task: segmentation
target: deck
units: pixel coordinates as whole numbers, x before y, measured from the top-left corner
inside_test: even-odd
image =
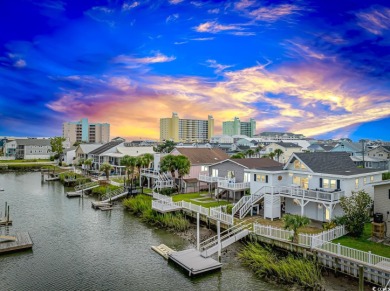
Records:
[[[10,220],[8,219],[7,221],[7,217],[3,217],[5,218],[0,218],[0,226],[3,226],[12,225],[12,220]]]
[[[33,244],[32,240],[28,232],[21,232],[23,233],[18,233],[12,237],[17,238],[14,240],[9,237],[8,239],[4,239],[2,240],[3,242],[2,243],[0,239],[0,253],[3,253],[17,251],[21,250],[30,249],[32,248]]]
[[[163,213],[178,211],[182,209],[182,207],[177,204],[174,203],[174,202],[159,200],[156,200],[152,201],[152,209],[158,212]]]
[[[168,255],[169,259],[177,264],[189,272],[189,276],[196,275],[214,270],[221,269],[222,264],[215,260],[211,258],[206,258],[202,257],[200,251],[193,249],[189,249],[184,251],[174,252]]]

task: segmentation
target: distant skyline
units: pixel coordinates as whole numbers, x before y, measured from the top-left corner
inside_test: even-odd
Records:
[[[106,122],[111,124],[111,137],[159,139],[159,118],[170,117],[176,111],[180,118],[205,119],[212,114],[215,120],[215,134],[222,134],[222,121],[232,120],[236,116],[243,120],[255,119],[257,123],[256,133],[264,131],[288,131],[318,138],[333,138],[348,137],[354,140],[362,138],[390,140],[390,1],[307,1],[303,0],[291,1],[199,1],[173,0],[117,1],[3,0],[0,5],[0,24],[3,29],[0,38],[0,136],[57,136],[62,134],[62,123],[87,117],[91,122]]]

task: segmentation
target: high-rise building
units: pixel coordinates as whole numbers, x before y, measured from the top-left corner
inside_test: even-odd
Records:
[[[255,134],[256,126],[256,122],[255,120],[251,118],[248,122],[241,122],[239,118],[235,117],[233,121],[224,121],[222,125],[223,127],[223,134],[232,136],[235,135],[245,135],[249,137],[253,137]]]
[[[110,124],[106,123],[88,123],[88,118],[83,118],[79,121],[75,122],[67,122],[63,123],[63,137],[68,138],[71,144],[74,144],[75,142],[98,143],[106,143],[110,141]]]
[[[214,118],[210,115],[208,116],[208,120],[180,119],[177,113],[173,113],[171,118],[160,118],[160,140],[172,140],[176,142],[202,142],[210,139],[214,134]]]

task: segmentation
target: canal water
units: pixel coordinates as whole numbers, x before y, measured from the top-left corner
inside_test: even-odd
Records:
[[[120,208],[105,212],[92,210],[90,197],[69,199],[64,195],[64,187],[58,182],[49,182],[41,183],[40,173],[0,173],[0,188],[4,188],[5,192],[0,192],[0,211],[4,216],[4,205],[6,201],[10,206],[10,216],[14,224],[7,230],[11,233],[28,231],[33,239],[34,245],[32,251],[9,254],[0,256],[0,290],[177,290],[284,290],[281,287],[256,279],[251,272],[243,268],[231,252],[223,255],[223,271],[196,278],[190,278],[177,267],[171,264],[151,250],[151,246],[163,243],[175,249],[180,250],[190,247],[189,242],[169,232],[148,226],[126,211]],[[3,227],[0,230],[3,235],[7,229]]]

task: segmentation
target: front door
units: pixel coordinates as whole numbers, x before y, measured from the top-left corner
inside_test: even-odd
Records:
[[[300,187],[304,189],[308,189],[308,178],[301,178],[301,180]]]

